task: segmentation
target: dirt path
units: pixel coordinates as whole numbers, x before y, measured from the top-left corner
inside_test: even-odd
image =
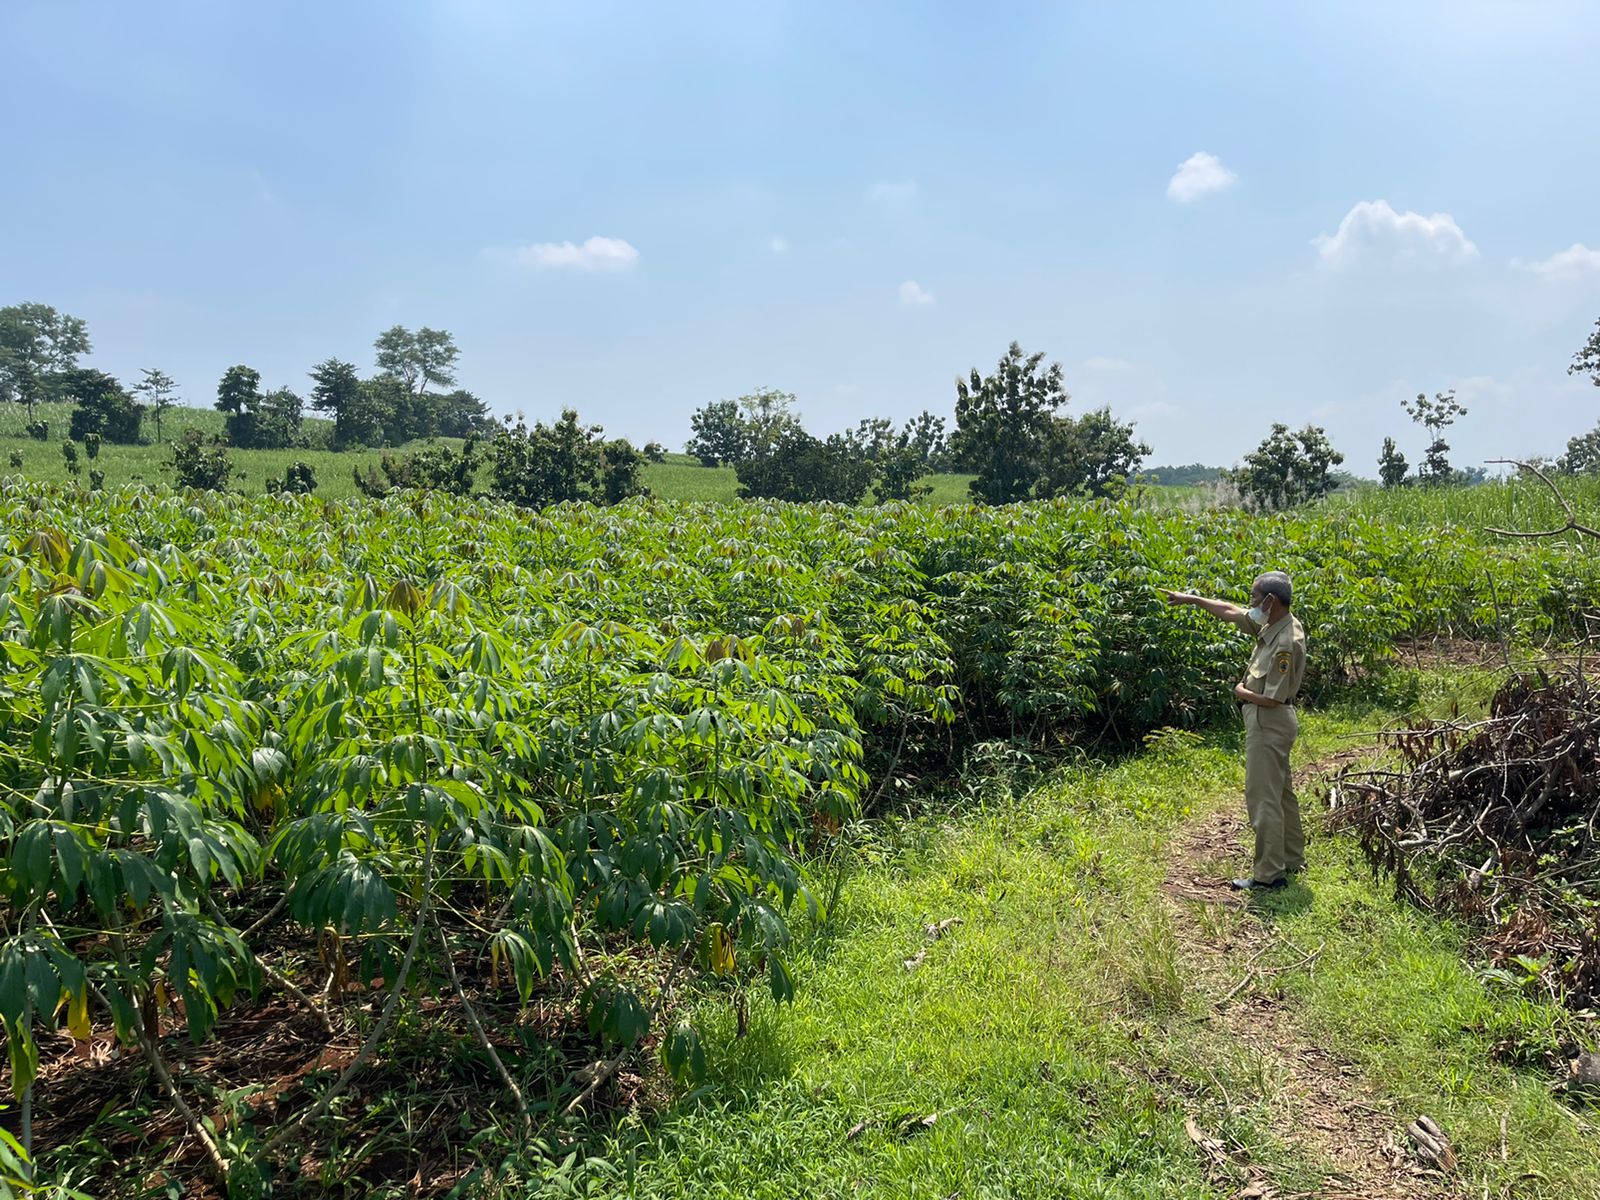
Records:
[[[1274,1191],[1263,1168],[1217,1142],[1197,1139],[1197,1146],[1219,1169],[1245,1173],[1239,1197],[1261,1198],[1309,1195],[1330,1200],[1393,1200],[1454,1195],[1438,1172],[1426,1170],[1408,1153],[1405,1126],[1419,1114],[1401,1112],[1334,1049],[1309,1037],[1273,980],[1284,965],[1297,970],[1315,970],[1320,947],[1292,945],[1275,926],[1270,912],[1229,888],[1227,880],[1242,870],[1250,835],[1243,818],[1242,802],[1222,802],[1197,814],[1174,840],[1162,894],[1172,911],[1185,967],[1211,1003],[1209,1022],[1220,1039],[1257,1058],[1262,1086],[1253,1097],[1223,1096],[1230,1108],[1244,1100],[1264,1105],[1272,1133],[1324,1167],[1319,1189],[1296,1193]]]

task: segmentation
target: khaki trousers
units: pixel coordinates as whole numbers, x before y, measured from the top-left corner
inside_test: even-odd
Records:
[[[1248,818],[1255,835],[1255,851],[1252,877],[1259,883],[1273,883],[1304,865],[1304,837],[1298,802],[1292,786],[1290,752],[1298,730],[1298,719],[1293,706],[1264,707],[1249,703],[1243,708],[1246,731],[1246,774],[1245,795]]]

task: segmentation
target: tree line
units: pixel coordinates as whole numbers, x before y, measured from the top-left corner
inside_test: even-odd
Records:
[[[308,372],[312,383],[308,399],[286,386],[264,389],[260,372],[244,363],[228,368],[217,384],[213,406],[225,415],[226,442],[238,448],[281,449],[308,445],[302,426],[306,407],[333,420],[331,444],[335,450],[398,444],[429,437],[464,437],[489,431],[494,424],[485,404],[469,391],[456,387],[455,365],[460,355],[450,332],[424,327],[414,331],[397,325],[381,333],[374,343],[375,371],[364,379],[354,364],[330,357]],[[78,442],[91,435],[113,444],[133,444],[142,440],[144,419],[151,419],[157,443],[164,441],[163,419],[180,401],[176,380],[158,368],[145,368],[139,381],[127,386],[110,374],[78,363],[92,349],[86,322],[43,304],[27,303],[0,308],[0,400],[23,403],[28,411],[28,431],[40,440],[49,440],[48,426],[37,419],[38,405],[53,402],[73,405],[68,436]]]
[[[732,465],[739,480],[741,496],[800,501],[860,502],[870,488],[877,501],[914,499],[930,490],[917,481],[931,473],[952,470],[972,472],[970,491],[975,501],[992,505],[1064,495],[1103,496],[1117,492],[1133,478],[1150,447],[1134,438],[1133,425],[1117,422],[1106,408],[1075,417],[1058,412],[1069,402],[1060,363],[1045,364],[1044,353],[1026,354],[1015,341],[988,376],[974,369],[956,384],[955,428],[947,437],[945,419],[926,410],[897,429],[888,418],[867,418],[848,431],[818,438],[804,430],[792,394],[765,388],[738,399],[714,401],[693,413],[687,451],[707,466]]]
[[[871,491],[875,501],[908,500],[927,494],[924,476],[950,470],[971,472],[971,499],[988,505],[1075,495],[1114,496],[1137,480],[1150,448],[1106,408],[1070,416],[1062,366],[1013,342],[988,375],[975,368],[955,382],[954,428],[927,410],[898,427],[887,418],[868,418],[844,432],[818,438],[804,429],[793,394],[770,388],[708,403],[693,413],[687,451],[708,466],[733,466],[742,497],[858,503]],[[567,408],[554,423],[494,422],[481,399],[455,385],[459,351],[449,331],[396,325],[375,339],[375,371],[364,379],[355,365],[332,357],[312,367],[308,402],[288,387],[264,389],[259,371],[242,364],[228,368],[217,385],[215,407],[225,415],[225,446],[274,449],[307,445],[302,426],[305,407],[332,419],[331,445],[335,450],[391,446],[439,436],[466,439],[461,449],[431,446],[353,473],[368,495],[413,487],[470,494],[481,466],[488,466],[489,494],[528,505],[577,500],[611,503],[642,492],[642,462],[661,453],[653,443],[641,452],[625,439],[607,439]],[[70,438],[96,455],[100,442],[137,443],[147,414],[161,442],[163,418],[178,401],[176,381],[154,367],[128,388],[111,375],[77,363],[91,348],[85,322],[39,303],[0,307],[0,398],[27,405],[29,434],[48,441],[48,425],[33,416],[40,402],[71,402]],[[1280,508],[1315,500],[1336,487],[1344,458],[1319,426],[1274,423],[1264,441],[1221,477],[1254,506]],[[1451,390],[1402,401],[1404,411],[1429,439],[1414,471],[1393,437],[1385,437],[1378,459],[1379,483],[1388,488],[1476,482],[1485,471],[1452,467],[1445,432],[1468,411]],[[193,486],[224,487],[230,472],[224,449],[190,429],[173,455],[179,481]],[[1599,424],[1543,465],[1568,473],[1600,471]],[[1599,322],[1568,368],[1600,385]],[[296,463],[297,475],[272,482],[284,491],[315,487],[309,467]]]

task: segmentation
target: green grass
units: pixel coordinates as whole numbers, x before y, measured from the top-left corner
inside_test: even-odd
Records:
[[[1159,888],[1169,842],[1191,809],[1238,803],[1242,755],[1236,736],[1221,733],[1198,742],[1173,737],[1160,749],[1116,764],[1067,767],[1015,795],[1002,774],[976,775],[946,809],[867,829],[832,921],[804,935],[797,1001],[783,1012],[753,996],[751,1034],[737,1040],[727,998],[706,997],[697,1014],[712,1043],[713,1076],[658,1120],[624,1119],[590,1144],[601,1155],[541,1190],[507,1180],[503,1196],[600,1193],[655,1197],[962,1196],[1202,1197],[1231,1194],[1208,1180],[1182,1126],[1187,1115],[1249,1156],[1283,1192],[1315,1190],[1326,1166],[1272,1129],[1266,1110],[1279,1084],[1261,1058],[1219,1037],[1209,1015],[1218,989],[1187,974]],[[1300,946],[1325,946],[1316,970],[1280,976],[1305,1037],[1355,1063],[1399,1115],[1431,1114],[1456,1140],[1469,1193],[1559,1198],[1600,1195],[1595,1136],[1552,1098],[1548,1076],[1495,1061],[1496,1042],[1545,1047],[1572,1023],[1561,1011],[1485,982],[1472,971],[1460,932],[1394,902],[1347,841],[1318,836],[1304,882],[1267,902],[1278,931]],[[1300,758],[1324,756],[1391,714],[1371,709],[1307,714]],[[1437,675],[1421,690],[1429,707],[1441,707],[1476,685]],[[937,942],[924,937],[924,925],[953,917],[963,922]],[[932,1127],[910,1131],[908,1122],[932,1114]]]
[[[1557,529],[1567,522],[1561,505],[1546,485],[1531,477],[1516,477],[1468,487],[1407,487],[1389,490],[1368,486],[1333,495],[1325,503],[1331,506],[1343,506],[1399,524],[1417,526],[1463,525],[1478,528],[1493,526],[1516,530]],[[1591,474],[1583,476],[1551,476],[1581,522],[1600,527],[1600,475]]]
[[[233,490],[254,493],[265,492],[267,479],[282,476],[288,465],[299,460],[311,464],[317,478],[317,494],[332,499],[350,498],[360,494],[353,481],[353,469],[376,467],[384,450],[336,451],[319,448],[279,450],[230,450],[236,466]],[[64,482],[72,479],[60,450],[70,423],[70,405],[61,404],[39,405],[39,417],[50,422],[51,438],[43,443],[25,436],[26,410],[18,404],[0,404],[0,475],[18,474],[39,481]],[[642,481],[653,494],[672,501],[731,501],[737,498],[738,482],[732,467],[705,468],[690,455],[668,454],[663,462],[645,464]],[[162,468],[171,456],[168,446],[150,443],[132,446],[103,444],[98,459],[92,462],[80,451],[81,480],[87,483],[90,467],[104,471],[106,487],[171,482],[171,474]],[[187,428],[196,428],[209,435],[221,435],[225,416],[211,409],[175,408],[169,412],[162,431],[167,442]],[[933,489],[928,504],[966,504],[969,475],[929,475],[922,482]],[[310,418],[304,423],[314,442],[324,442],[331,429],[331,422]],[[23,456],[20,469],[9,464],[13,452]],[[146,419],[146,436],[153,439],[155,429]],[[423,443],[388,452],[396,455]],[[458,440],[440,439],[457,446]]]
[[[704,467],[692,456],[685,454],[667,454],[661,463],[646,463],[643,473],[643,483],[655,495],[674,500],[715,501],[728,501],[736,499],[738,482],[732,466]]]
[[[738,497],[738,479],[731,466],[704,467],[693,456],[685,454],[667,454],[663,462],[646,464],[643,475],[644,483],[654,495],[671,500],[730,501]],[[931,488],[930,493],[922,502],[934,505],[960,505],[971,503],[967,485],[974,478],[971,474],[950,473],[927,475],[918,484]]]

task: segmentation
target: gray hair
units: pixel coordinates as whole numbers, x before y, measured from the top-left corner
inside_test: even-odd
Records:
[[[1282,571],[1271,571],[1258,576],[1254,582],[1253,588],[1275,596],[1283,603],[1286,608],[1292,607],[1292,584],[1288,575]]]

